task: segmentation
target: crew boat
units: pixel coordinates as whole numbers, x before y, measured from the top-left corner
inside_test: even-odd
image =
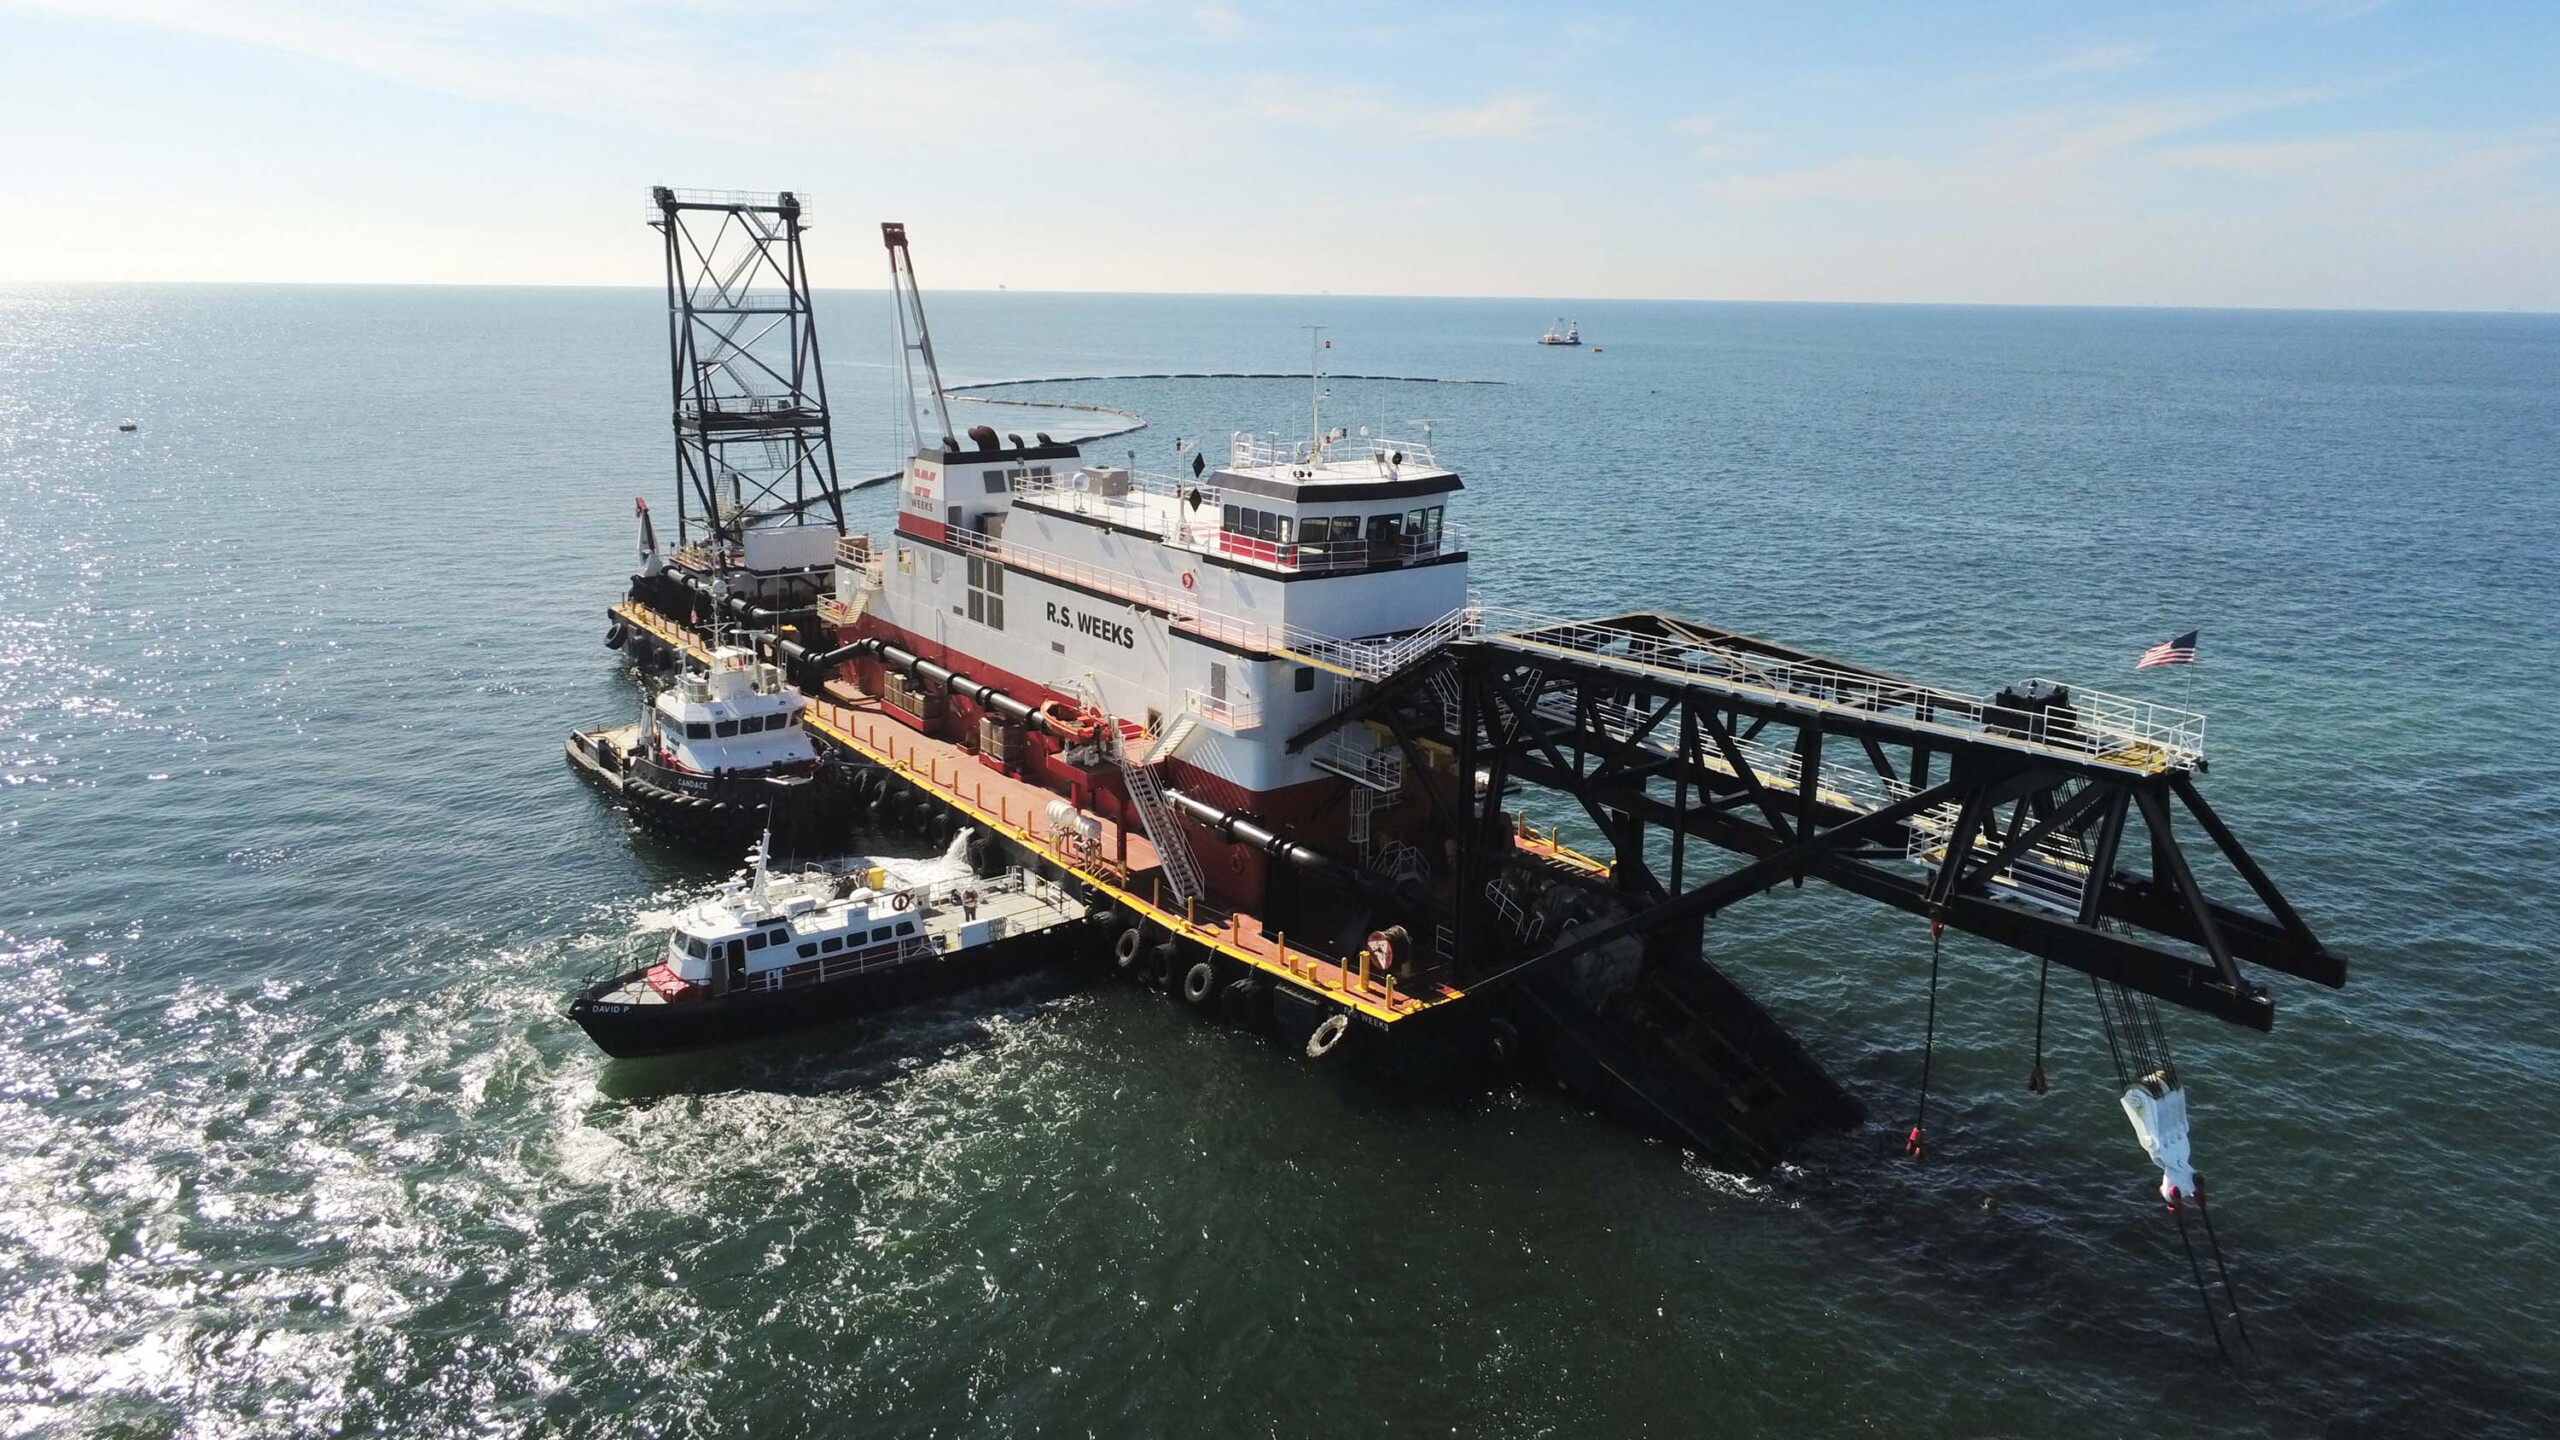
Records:
[[[686,670],[651,699],[639,724],[574,731],[565,745],[571,763],[622,801],[639,821],[674,839],[731,844],[769,825],[796,839],[814,807],[791,805],[788,798],[816,769],[816,753],[801,716],[809,701],[788,683],[780,669],[738,646],[712,648],[705,666]]]
[[[760,842],[749,872],[677,914],[666,942],[650,963],[583,985],[568,1015],[610,1056],[631,1057],[677,1052],[812,1027],[1004,978],[1069,955],[1088,908],[1055,884],[1023,868],[979,878],[966,860],[970,832],[963,830],[940,858],[926,862],[868,859],[846,874],[815,870],[779,876],[770,873],[770,841]]]
[[[1579,335],[1578,320],[1569,322],[1560,317],[1540,338],[1538,343],[1545,346],[1579,347],[1583,343]]]

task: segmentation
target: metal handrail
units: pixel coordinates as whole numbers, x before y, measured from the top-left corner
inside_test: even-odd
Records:
[[[1237,701],[1214,696],[1200,689],[1190,689],[1185,692],[1185,709],[1232,734],[1258,729],[1262,725],[1261,706],[1249,700]]]
[[[1317,442],[1285,440],[1276,435],[1260,436],[1235,431],[1230,440],[1230,467],[1235,468],[1280,468],[1369,461],[1382,465],[1393,463],[1430,469],[1440,468],[1430,442],[1394,439],[1382,436],[1348,435]],[[1401,462],[1390,460],[1400,454]]]
[[[1524,644],[1569,651],[1607,662],[1666,671],[1824,707],[1876,712],[1900,711],[1919,724],[1967,736],[1991,735],[2045,749],[2137,768],[2193,768],[2202,761],[2205,717],[2199,712],[2073,687],[2069,704],[2038,713],[2008,709],[1990,697],[1814,663],[1756,654],[1688,637],[1670,637],[1498,607],[1484,611],[1484,634]],[[2041,677],[2030,684],[2060,685]]]

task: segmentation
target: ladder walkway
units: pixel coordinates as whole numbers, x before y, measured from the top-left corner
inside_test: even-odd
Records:
[[[1972,742],[1988,741],[2082,765],[2092,762],[2145,774],[2195,769],[2203,759],[2204,716],[2192,711],[2037,679],[2028,683],[2069,689],[2068,705],[2034,712],[2004,707],[1997,697],[1974,695],[1793,654],[1767,653],[1700,635],[1647,631],[1601,622],[1559,620],[1500,608],[1481,608],[1479,634],[1485,644],[1525,654],[1549,656],[1655,678],[1670,678],[1711,693],[1721,691],[1764,703],[1775,700],[1795,709],[1853,714],[1922,739],[1933,733]]]
[[[1180,822],[1166,803],[1156,768],[1131,750],[1120,720],[1106,714],[1098,728],[1098,738],[1120,770],[1147,835],[1156,847],[1167,881],[1178,899],[1191,903],[1206,897],[1206,888]]]

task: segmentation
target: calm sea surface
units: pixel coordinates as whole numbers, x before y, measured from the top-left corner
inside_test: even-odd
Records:
[[[397,1434],[2526,1435],[2560,1432],[2560,1013],[2552,967],[2560,917],[2560,320],[2545,318],[1583,304],[1584,352],[1531,346],[1555,304],[983,295],[930,298],[952,379],[1305,365],[1305,323],[1329,324],[1336,369],[1505,380],[1498,388],[1334,383],[1330,417],[1407,431],[1425,417],[1458,470],[1487,597],[1572,614],[1658,607],[1971,688],[2046,673],[2208,710],[2212,797],[2354,972],[2341,994],[2278,977],[2274,1035],[2171,1015],[2257,1356],[2220,1367],[2077,978],[2057,970],[2046,1097],[2028,1096],[2034,968],[1970,940],[1950,946],[1927,1166],[1900,1157],[1919,1061],[1928,938],[1918,921],[1813,889],[1754,900],[1711,926],[1710,947],[1873,1106],[1877,1119],[1776,1188],[1723,1174],[1533,1086],[1459,1105],[1402,1099],[1129,990],[1044,981],[745,1053],[609,1065],[560,1015],[576,978],[646,947],[635,926],[723,871],[637,839],[562,764],[562,732],[637,709],[600,615],[631,563],[630,497],[670,495],[663,320],[655,291],[135,288],[0,292],[0,1416],[10,1434]],[[1169,466],[1175,437],[1304,427],[1304,384],[1132,380],[999,392],[1120,404],[1156,423],[1101,450]],[[847,475],[892,465],[883,296],[822,297]],[[2142,647],[2200,625],[2201,668],[2132,675]],[[1089,430],[1095,418],[1002,411],[1001,429]]]

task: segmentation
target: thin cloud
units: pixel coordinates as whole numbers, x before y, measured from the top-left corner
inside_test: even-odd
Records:
[[[2021,79],[2038,80],[2094,73],[2126,70],[2144,64],[2156,54],[2159,48],[2155,42],[2142,41],[2092,45],[2073,51],[2043,66],[2029,71]]]
[[[1313,86],[1284,77],[1266,77],[1258,87],[1260,94],[1246,107],[1255,117],[1279,123],[1331,129],[1385,130],[1466,139],[1525,139],[1540,134],[1558,123],[1553,97],[1534,93],[1499,96],[1471,105],[1434,108],[1412,107],[1390,100],[1380,91],[1363,87]]]
[[[1931,203],[1956,194],[1983,200],[2018,198],[2084,179],[2094,170],[2167,139],[2192,134],[2238,118],[2304,106],[2335,98],[2338,91],[2299,89],[2248,95],[2178,99],[2102,110],[2079,109],[2014,116],[1979,143],[1945,159],[1887,155],[1842,157],[1791,170],[1733,175],[1706,183],[1708,197],[1742,205],[1777,205],[1810,200]]]
[[[1419,126],[1430,133],[1452,136],[1497,139],[1523,139],[1548,130],[1554,123],[1553,97],[1541,94],[1519,94],[1496,98],[1479,105],[1423,113]]]

